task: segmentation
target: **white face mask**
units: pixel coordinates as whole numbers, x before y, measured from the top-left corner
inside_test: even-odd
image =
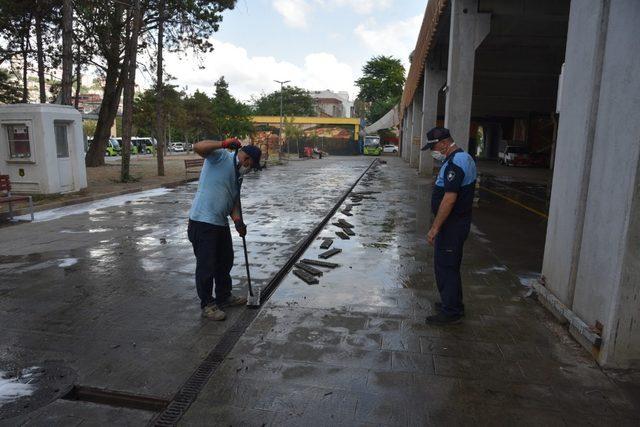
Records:
[[[248,173],[251,169],[250,167],[245,166],[241,166],[240,161],[238,157],[236,157],[236,166],[238,170],[238,173],[242,176]]]
[[[436,160],[442,162],[446,159],[446,156],[442,153],[441,152],[432,150],[431,153],[432,157]]]

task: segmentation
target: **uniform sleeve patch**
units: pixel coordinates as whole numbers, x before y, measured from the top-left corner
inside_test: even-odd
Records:
[[[455,171],[454,170],[450,170],[447,174],[447,179],[450,183],[451,182],[455,179],[456,175]]]

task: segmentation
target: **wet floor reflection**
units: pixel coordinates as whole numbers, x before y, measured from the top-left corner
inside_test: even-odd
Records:
[[[201,320],[193,280],[195,261],[186,233],[187,216],[197,186],[192,183],[180,187],[118,198],[43,214],[39,222],[0,229],[0,355],[18,364],[54,357],[65,361],[78,370],[82,384],[155,395],[170,395],[232,322],[238,312],[231,312],[229,322],[214,324]],[[371,159],[336,158],[324,161],[293,161],[246,177],[243,187],[243,207],[249,232],[247,237],[252,275],[257,284],[266,283],[285,261],[297,243],[309,232],[368,165]],[[242,294],[245,278],[240,238],[232,231],[237,264],[232,273],[235,285]],[[157,369],[168,369],[175,373],[169,380],[158,378]]]

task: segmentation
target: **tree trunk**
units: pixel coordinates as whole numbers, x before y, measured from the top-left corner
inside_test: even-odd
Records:
[[[66,105],[71,105],[72,81],[72,71],[73,61],[72,52],[73,34],[72,21],[73,19],[72,0],[63,0],[63,23],[62,42],[63,46],[62,59],[62,72],[61,95],[61,104]]]
[[[119,70],[119,59],[108,63],[106,75],[106,80],[95,132],[93,140],[85,157],[85,163],[87,167],[92,167],[101,166],[105,164],[104,158],[107,141],[111,135],[111,129],[114,123],[120,101],[127,65],[126,60],[122,65],[122,69]]]
[[[81,48],[79,42],[76,47],[76,62],[75,79],[76,83],[74,103],[74,106],[77,110],[79,106],[79,99],[81,88],[81,80],[82,76],[81,69],[82,64],[81,53]]]
[[[47,103],[47,98],[45,84],[45,76],[44,53],[42,36],[43,30],[41,11],[38,11],[35,16],[36,49],[37,57],[37,62],[39,86],[39,95],[40,103]],[[38,5],[35,7],[39,7]]]
[[[23,59],[22,82],[23,80],[22,97],[22,103],[29,103],[28,80],[28,53],[26,40],[28,36],[26,34],[22,41],[21,46]]]
[[[165,126],[163,114],[164,93],[163,88],[163,53],[164,31],[164,18],[165,0],[160,0],[159,5],[157,52],[157,78],[156,101],[156,135],[158,136],[157,147],[157,170],[158,176],[165,176],[164,163],[164,153],[165,141],[164,132]]]
[[[121,28],[122,12],[122,7],[121,3],[116,3],[110,20],[113,21],[113,27],[119,29],[113,33],[113,37],[110,41],[109,53],[106,58],[107,64],[105,84],[103,91],[103,96],[93,140],[85,157],[85,163],[87,167],[92,167],[101,166],[105,164],[104,158],[107,141],[111,135],[111,127],[113,126],[117,113],[127,69],[127,57],[122,61],[120,57],[122,34]]]
[[[122,147],[121,182],[127,182],[131,181],[130,170],[130,161],[131,143],[133,116],[133,105],[135,86],[135,81],[137,62],[138,39],[141,23],[141,19],[140,0],[135,0],[132,13],[132,19],[130,36],[127,48],[126,58],[128,57],[127,71],[125,74],[123,98],[123,118]]]

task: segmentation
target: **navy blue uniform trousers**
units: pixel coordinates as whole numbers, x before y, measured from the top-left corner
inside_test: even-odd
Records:
[[[233,266],[234,255],[230,230],[229,226],[219,226],[197,221],[189,220],[188,227],[188,238],[192,244],[194,253],[196,257],[196,274],[195,272],[197,294],[200,299],[202,308],[210,304],[226,301],[231,296],[232,282],[230,272]],[[213,295],[213,288],[215,280],[215,299]]]
[[[437,286],[440,293],[442,305],[442,312],[447,315],[454,316],[461,315],[464,309],[460,269],[463,253],[463,249],[464,243],[468,236],[471,223],[470,219],[457,219],[451,218],[446,221],[439,232],[436,236],[434,248],[434,268]]]

